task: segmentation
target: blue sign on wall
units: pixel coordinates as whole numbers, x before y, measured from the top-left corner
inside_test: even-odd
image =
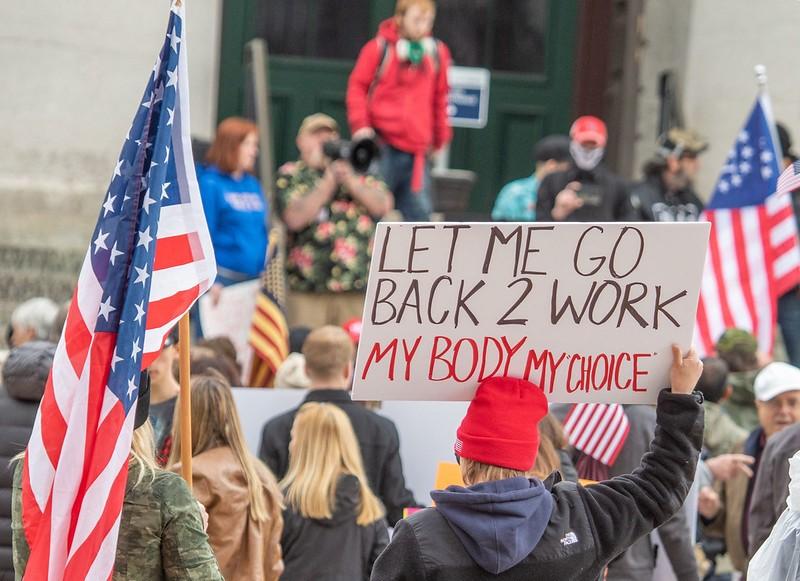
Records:
[[[448,114],[452,126],[457,127],[482,128],[486,126],[488,109],[490,73],[487,69],[466,67],[450,67],[448,74],[450,89],[448,100]]]

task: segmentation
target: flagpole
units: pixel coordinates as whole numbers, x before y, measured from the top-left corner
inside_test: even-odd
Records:
[[[754,66],[754,72],[758,88],[762,92],[766,90],[767,84],[767,77],[766,68],[763,64],[759,64]]]
[[[192,443],[191,410],[190,367],[190,325],[189,314],[187,311],[179,321],[179,358],[180,380],[180,395],[179,399],[180,405],[179,411],[181,451],[181,473],[191,490],[192,487]]]

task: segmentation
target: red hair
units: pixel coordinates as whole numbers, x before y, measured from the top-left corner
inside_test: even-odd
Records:
[[[411,6],[420,5],[425,9],[429,10],[435,13],[436,8],[434,0],[397,0],[395,11],[395,17],[402,17],[408,10]]]
[[[239,117],[230,117],[223,120],[218,126],[215,139],[206,155],[206,162],[219,168],[222,172],[230,174],[238,170],[239,156],[239,147],[248,135],[252,133],[257,133],[257,126],[249,120]]]

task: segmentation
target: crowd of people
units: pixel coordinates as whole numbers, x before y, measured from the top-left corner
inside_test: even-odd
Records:
[[[779,300],[779,315],[789,363],[771,360],[749,332],[733,328],[719,338],[714,356],[703,360],[674,346],[671,375],[655,406],[622,406],[629,429],[616,459],[601,467],[569,443],[563,425],[571,407],[549,404],[540,387],[513,377],[494,377],[481,382],[454,438],[453,452],[464,484],[432,492],[433,509],[406,487],[397,427],[370,404],[352,401],[350,392],[375,224],[388,217],[424,222],[432,216],[430,164],[453,137],[446,117],[448,46],[432,37],[435,8],[433,0],[398,0],[396,12],[362,50],[347,86],[347,117],[353,141],[373,143],[380,156],[365,168],[332,154],[343,131],[332,117],[320,112],[304,118],[297,132],[298,159],[279,167],[272,206],[254,173],[258,149],[257,127],[243,118],[225,119],[198,170],[198,180],[219,274],[209,294],[216,304],[226,287],[261,278],[270,256],[270,223],[281,222],[288,233],[286,272],[290,353],[275,374],[275,387],[308,390],[299,407],[265,420],[258,450],[248,449],[231,389],[243,383],[241,358],[229,338],[204,336],[198,315],[192,314],[200,336],[191,346],[192,490],[178,475],[182,468],[177,365],[179,336],[174,331],[142,378],[113,578],[146,579],[368,579],[383,580],[554,579],[650,580],[663,559],[679,580],[724,579],[746,574],[752,562],[778,580],[799,572],[792,536],[800,529],[800,502],[788,469],[800,446],[800,290],[794,289]],[[548,135],[533,146],[533,173],[508,183],[496,196],[491,218],[497,221],[690,221],[699,219],[704,206],[693,185],[706,142],[689,129],[673,128],[660,137],[638,183],[630,184],[602,163],[610,134],[601,118],[582,115],[565,135]],[[43,297],[21,303],[10,317],[0,399],[0,579],[21,577],[29,553],[23,525],[21,454],[29,438],[68,309]],[[779,126],[785,165],[795,161],[788,132]]]
[[[453,449],[465,484],[430,493],[436,510],[425,510],[405,484],[397,429],[390,419],[349,397],[358,329],[326,325],[313,329],[295,329],[293,337],[299,360],[292,372],[307,393],[299,407],[265,421],[258,450],[248,450],[232,393],[232,381],[241,376],[229,340],[206,339],[192,346],[192,491],[180,477],[181,442],[178,419],[177,336],[169,336],[161,355],[147,371],[140,391],[115,570],[121,578],[258,579],[484,579],[501,578],[651,579],[660,559],[666,559],[678,579],[726,579],[724,571],[744,573],[763,544],[778,553],[796,529],[786,514],[790,491],[789,461],[800,449],[800,369],[758,353],[755,337],[735,328],[721,336],[716,355],[702,361],[675,348],[671,380],[656,406],[623,406],[630,429],[620,453],[600,482],[588,483],[581,451],[569,446],[561,423],[569,406],[549,404],[539,387],[517,378],[493,377],[481,383],[456,435]],[[0,508],[0,577],[24,571],[28,550],[22,525],[21,454],[26,444],[47,379],[66,310],[43,298],[20,304],[15,329],[18,338],[3,365],[0,398],[0,449],[4,506]],[[684,502],[693,485],[698,490],[696,506]],[[665,551],[655,550],[653,529]]]

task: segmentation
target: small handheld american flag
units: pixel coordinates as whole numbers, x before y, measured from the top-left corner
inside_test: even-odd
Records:
[[[710,221],[712,225],[698,308],[695,344],[700,355],[713,354],[716,341],[726,329],[735,327],[749,331],[758,339],[759,347],[764,353],[771,353],[774,342],[777,312],[777,298],[800,282],[800,248],[790,192],[800,185],[796,167],[788,167],[779,178],[780,159],[768,95],[761,93],[758,98],[744,126],[738,135],[722,169],[709,205],[701,218]]]
[[[23,477],[23,527],[31,551],[24,579],[108,579],[112,572],[125,487],[140,373],[160,352],[166,335],[201,294],[211,286],[216,275],[213,251],[203,213],[190,146],[188,86],[183,8],[176,2],[170,12],[167,34],[119,157],[91,239],[24,460]]]

